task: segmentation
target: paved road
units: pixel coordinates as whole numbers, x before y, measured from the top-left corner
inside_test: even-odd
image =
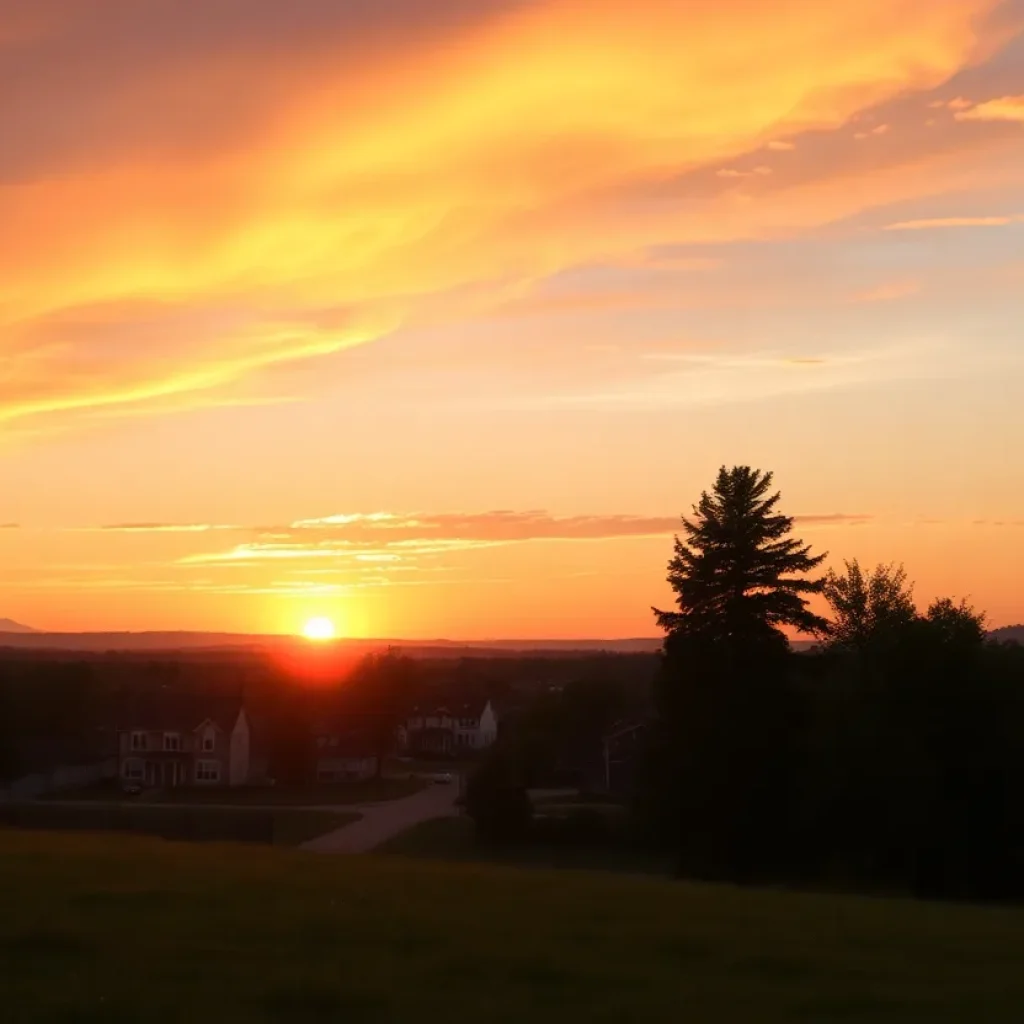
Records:
[[[423,821],[457,814],[455,803],[459,789],[456,784],[446,785],[433,785],[408,797],[380,803],[353,806],[345,809],[359,812],[363,815],[361,819],[318,838],[302,844],[301,849],[314,852],[341,854],[353,854],[369,852],[388,840]]]

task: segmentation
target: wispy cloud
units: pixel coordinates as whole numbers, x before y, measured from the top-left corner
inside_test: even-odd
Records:
[[[140,523],[125,523],[105,525],[92,529],[110,533],[206,533],[216,531],[238,531],[246,529],[237,525],[197,523],[165,523],[144,522]]]
[[[1024,95],[1006,96],[996,99],[983,102],[975,106],[968,105],[967,109],[961,106],[954,107],[951,102],[950,107],[955,111],[954,116],[958,121],[995,121],[1018,122],[1024,125]],[[952,101],[956,103],[961,101]]]
[[[557,517],[542,511],[497,511],[481,513],[419,514],[374,513],[333,515],[298,521],[288,526],[253,528],[259,538],[224,551],[206,552],[183,557],[180,564],[250,566],[270,562],[332,562],[350,567],[371,564],[383,567],[416,565],[420,561],[490,548],[537,541],[608,541],[617,539],[670,536],[680,530],[679,516],[592,515]],[[834,513],[796,517],[801,524],[813,527],[863,524],[873,518],[869,515]]]
[[[888,124],[884,123],[876,126],[870,129],[858,132],[853,135],[856,140],[861,141],[874,137],[882,136],[888,134],[892,127]]]
[[[932,101],[928,104],[930,109],[947,109],[953,111],[960,111],[967,110],[975,105],[973,102],[962,97],[956,97],[950,100],[940,99]]]
[[[718,177],[726,179],[740,179],[769,176],[773,173],[772,168],[764,165],[760,165],[748,170],[743,170],[732,168],[724,168],[717,171],[716,173]]]
[[[363,515],[342,515],[297,521],[289,530],[348,537],[388,536],[389,541],[433,539],[489,541],[514,541],[540,539],[607,539],[620,536],[649,536],[670,532],[679,521],[673,517],[641,516],[623,514],[603,515],[554,516],[542,510],[521,511],[500,510],[480,513],[460,513],[440,514],[416,513],[407,515],[380,512]]]
[[[1017,223],[1024,222],[1024,216],[1016,215],[1005,215],[1003,216],[970,216],[923,219],[898,222],[884,226],[885,231],[910,231],[981,227],[1002,227]]]
[[[712,239],[756,238],[774,219],[741,216],[742,190],[725,187],[700,213],[632,201],[631,195],[681,174],[763,179],[766,190],[781,174],[739,164],[751,151],[790,152],[800,131],[840,129],[858,112],[914,90],[938,86],[976,57],[995,32],[986,19],[998,0],[933,0],[923,22],[889,0],[783,6],[728,0],[703,8],[644,0],[632,4],[505,0],[390,0],[385,4],[224,0],[194,25],[183,22],[177,0],[120,6],[97,0],[50,0],[39,19],[0,13],[0,37],[18,39],[19,59],[0,66],[0,138],[0,208],[5,354],[0,419],[82,417],[98,410],[187,409],[190,404],[260,400],[239,391],[273,367],[327,358],[434,315],[437,296],[498,282],[534,282],[562,271],[706,233]],[[799,189],[807,197],[797,223],[825,224],[833,214],[812,189]],[[758,45],[741,44],[745,74],[737,74],[736,21]],[[847,204],[861,209],[873,196],[843,184]],[[348,311],[341,325],[317,317],[330,306]],[[678,60],[681,39],[692,59]]]
[[[805,526],[853,526],[866,525],[875,519],[874,515],[864,514],[833,513],[821,515],[799,515],[795,517],[795,522]]]

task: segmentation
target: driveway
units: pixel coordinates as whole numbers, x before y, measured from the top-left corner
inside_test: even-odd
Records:
[[[358,805],[345,808],[362,814],[362,819],[301,845],[301,849],[313,852],[340,854],[366,853],[417,824],[434,818],[454,816],[458,813],[455,803],[460,788],[454,783],[431,786],[408,797],[381,803]]]

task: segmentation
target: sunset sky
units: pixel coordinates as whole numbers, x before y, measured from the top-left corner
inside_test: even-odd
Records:
[[[196,629],[287,633],[322,615],[350,635],[425,638],[654,636],[650,605],[669,602],[664,576],[674,528],[722,463],[771,468],[802,536],[831,560],[904,561],[922,602],[940,594],[967,596],[1001,626],[1024,616],[1024,0],[138,0],[2,0],[0,29],[0,615],[50,630]]]

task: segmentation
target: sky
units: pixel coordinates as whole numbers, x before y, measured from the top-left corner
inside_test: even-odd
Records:
[[[969,598],[996,626],[1024,621],[1024,182],[1024,0],[289,0],[5,0],[0,6],[0,614],[42,629],[291,632],[321,614],[350,636],[433,638],[654,636],[651,606],[671,603],[664,577],[674,531],[723,463],[771,469],[799,534],[833,564],[905,562],[921,604],[941,594]]]

